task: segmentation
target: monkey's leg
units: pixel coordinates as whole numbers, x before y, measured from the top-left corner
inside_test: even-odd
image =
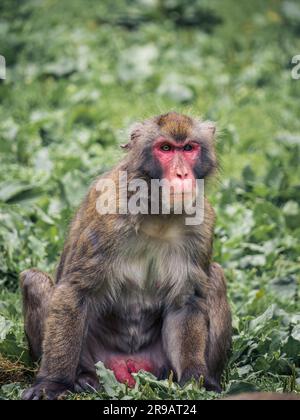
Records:
[[[74,275],[70,281],[65,280],[54,287],[47,314],[43,344],[43,351],[41,367],[34,386],[23,394],[23,399],[31,400],[35,400],[44,398],[49,399],[56,399],[63,394],[70,390],[73,391],[84,337],[85,336],[88,302],[84,298],[80,286],[78,278]]]
[[[53,290],[53,281],[48,275],[40,271],[33,269],[22,272],[20,276],[20,283],[23,299],[24,327],[28,342],[31,356],[34,361],[37,361],[42,355],[42,344],[44,333],[44,325],[49,303]]]
[[[213,263],[210,268],[210,286],[207,298],[207,304],[209,320],[209,339],[207,355],[208,353],[208,368],[210,373],[216,382],[220,383],[222,374],[228,358],[232,342],[232,325],[231,312],[227,297],[227,292],[226,281],[223,270],[219,264]]]

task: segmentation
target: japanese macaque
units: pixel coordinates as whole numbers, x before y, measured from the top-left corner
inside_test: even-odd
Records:
[[[133,374],[141,370],[150,371],[159,378],[165,378],[173,371],[175,380],[181,385],[193,378],[203,381],[207,390],[221,391],[221,377],[231,345],[231,316],[226,294],[226,283],[222,268],[212,261],[212,253],[215,217],[213,210],[205,197],[203,222],[198,225],[185,225],[186,214],[176,214],[172,211],[174,202],[181,197],[189,180],[189,193],[192,201],[196,196],[196,179],[206,179],[213,174],[217,166],[214,143],[215,125],[175,113],[169,113],[138,124],[133,128],[130,141],[125,147],[127,153],[123,161],[114,169],[97,180],[91,187],[71,226],[54,282],[48,275],[36,270],[25,271],[20,275],[24,306],[25,330],[32,356],[36,360],[41,359],[41,366],[34,385],[23,394],[24,399],[55,399],[70,390],[78,392],[99,386],[94,365],[99,361],[112,370],[119,381],[133,387],[135,383]],[[170,214],[109,214],[100,214],[97,204],[101,182],[108,179],[119,182],[119,172],[126,172],[129,180],[142,179],[148,183],[153,179],[173,181],[177,188],[171,190],[171,209]]]

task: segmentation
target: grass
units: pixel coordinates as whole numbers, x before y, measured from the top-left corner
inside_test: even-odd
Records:
[[[118,146],[126,140],[128,127],[136,120],[171,110],[215,120],[219,128],[218,151],[222,168],[215,183],[208,191],[218,216],[215,244],[215,259],[225,267],[234,317],[234,344],[232,357],[224,377],[224,390],[226,394],[251,390],[300,392],[300,313],[299,294],[300,272],[300,135],[300,81],[291,79],[292,57],[300,53],[300,9],[297,1],[239,1],[175,0],[169,1],[149,0],[119,1],[112,7],[109,1],[76,0],[72,2],[53,0],[29,1],[2,0],[0,7],[0,52],[7,61],[7,79],[0,86],[0,399],[16,399],[30,380],[32,371],[24,338],[18,282],[18,273],[34,265],[51,273],[55,269],[70,219],[92,179],[119,160],[121,153]],[[103,389],[99,392],[72,398],[159,398],[217,398],[201,389],[201,384],[191,383],[181,390],[171,381],[159,382],[149,375],[139,374],[137,389],[131,391],[114,382],[114,378],[100,366]]]

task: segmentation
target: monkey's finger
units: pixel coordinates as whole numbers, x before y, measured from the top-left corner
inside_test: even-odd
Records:
[[[35,388],[29,388],[29,389],[24,391],[21,397],[23,401],[24,400],[36,400],[40,399],[41,395],[37,395]]]
[[[95,375],[89,374],[82,374],[77,378],[74,389],[75,389],[75,392],[88,392],[90,391],[99,389],[100,385],[99,380]]]

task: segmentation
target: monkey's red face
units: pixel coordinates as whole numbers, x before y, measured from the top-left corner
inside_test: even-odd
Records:
[[[159,137],[154,143],[153,148],[153,154],[156,160],[158,161],[163,173],[163,178],[170,182],[174,190],[173,194],[194,193],[196,185],[195,170],[196,165],[201,161],[199,159],[201,155],[201,148],[200,144],[194,141],[185,141],[180,143],[167,139],[163,137]]]

